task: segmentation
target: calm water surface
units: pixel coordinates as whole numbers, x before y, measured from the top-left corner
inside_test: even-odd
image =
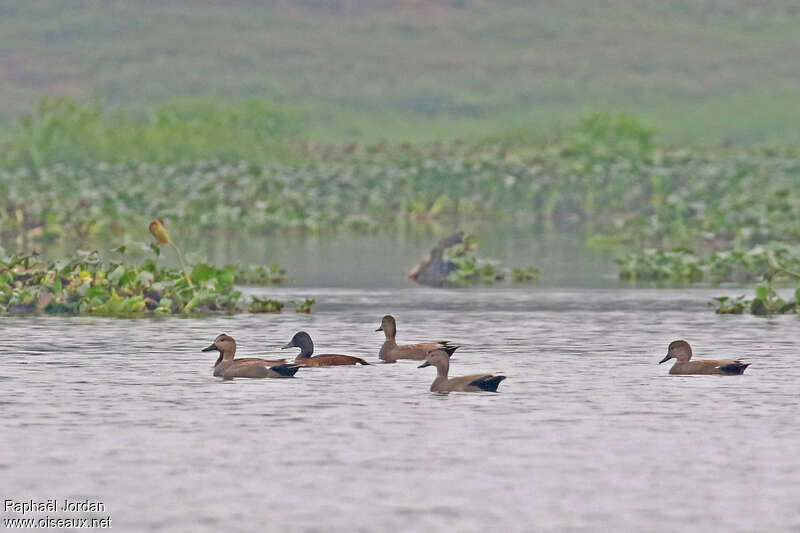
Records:
[[[313,315],[245,315],[196,319],[4,318],[0,366],[0,483],[3,499],[89,498],[103,501],[118,531],[666,531],[800,531],[800,418],[798,414],[800,320],[796,317],[715,316],[706,303],[721,290],[553,289],[444,291],[404,288],[363,290],[313,288],[269,290],[281,297],[315,296],[319,302]],[[383,335],[373,331],[387,311],[397,315],[400,340],[448,339],[464,345],[453,357],[451,374],[502,371],[509,375],[497,394],[432,394],[427,391],[436,371],[411,362],[363,367],[300,370],[295,380],[218,380],[210,374],[215,355],[199,352],[222,330],[237,338],[241,355],[273,355],[299,328],[311,332],[319,350],[349,353],[375,361]],[[743,356],[754,363],[743,377],[668,377],[668,365],[657,365],[670,341],[681,336],[693,343],[696,357]]]

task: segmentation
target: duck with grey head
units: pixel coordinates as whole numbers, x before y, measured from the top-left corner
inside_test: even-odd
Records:
[[[699,360],[691,361],[692,353],[691,345],[684,340],[677,340],[670,343],[668,347],[668,354],[658,363],[660,364],[665,362],[672,358],[677,359],[668,373],[675,375],[708,374],[725,375],[741,375],[750,364],[736,359],[706,360]]]
[[[299,348],[300,352],[296,357],[294,361],[297,365],[312,367],[327,366],[355,365],[357,364],[370,365],[365,360],[354,356],[337,354],[322,354],[313,356],[314,348],[313,342],[309,334],[303,331],[295,333],[290,342],[281,348],[286,349],[294,347]]]
[[[215,363],[213,375],[228,380],[236,377],[249,378],[286,378],[295,376],[299,366],[294,364],[287,364],[285,359],[275,360],[266,360],[258,358],[245,358],[235,359],[236,343],[232,337],[223,333],[216,337],[213,343],[202,350],[203,352],[218,351],[220,355]]]
[[[416,360],[424,360],[429,351],[437,349],[451,350],[450,354],[459,347],[452,344],[448,341],[428,342],[415,344],[399,345],[396,342],[397,327],[395,318],[391,315],[385,315],[381,322],[381,326],[375,331],[383,331],[385,335],[385,340],[379,352],[379,358],[387,363],[393,363],[401,359]]]
[[[506,375],[480,374],[448,378],[450,357],[453,353],[448,349],[437,348],[426,354],[426,361],[417,368],[423,368],[429,366],[435,366],[437,370],[437,375],[430,387],[430,392],[496,392],[499,385],[502,380],[506,379]]]

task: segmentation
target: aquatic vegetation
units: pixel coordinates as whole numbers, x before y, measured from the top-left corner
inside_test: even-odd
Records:
[[[465,286],[474,284],[485,283],[489,284],[503,278],[499,270],[497,261],[477,256],[476,252],[478,240],[476,236],[467,234],[463,236],[462,240],[444,249],[443,261],[449,271],[446,277],[447,285],[454,286]]]
[[[614,242],[630,249],[651,248],[665,251],[631,255],[620,263],[623,279],[695,282],[721,280],[755,281],[763,260],[756,256],[725,257],[774,240],[793,242],[800,239],[800,152],[789,150],[663,147],[656,143],[653,129],[630,116],[601,113],[587,116],[578,128],[557,141],[532,145],[508,143],[474,144],[459,142],[424,145],[336,145],[294,144],[295,160],[260,158],[207,160],[195,157],[167,160],[142,156],[115,162],[86,159],[55,163],[47,157],[29,156],[8,160],[0,169],[0,242],[13,242],[18,250],[55,242],[90,247],[102,238],[123,236],[158,216],[170,221],[170,229],[185,235],[234,232],[238,235],[260,235],[271,231],[313,236],[337,232],[368,233],[439,229],[464,222],[523,223],[535,231],[580,231],[594,242]],[[71,138],[65,131],[94,123],[92,112],[62,104],[42,109],[37,136],[50,127],[53,142],[65,150]],[[449,282],[458,285],[507,277],[532,281],[534,274],[506,273],[496,263],[467,254],[453,256]],[[276,283],[285,275],[267,267],[261,272],[237,273],[237,283]],[[718,251],[709,263],[684,251],[702,248]],[[243,113],[233,122],[250,120]]]
[[[537,282],[541,274],[540,270],[538,268],[530,266],[525,267],[517,267],[512,269],[512,277],[515,282]]]
[[[670,251],[647,249],[641,252],[632,252],[617,260],[620,279],[634,281],[668,281],[688,283],[703,282],[750,282],[766,278],[771,278],[783,270],[800,271],[800,248],[775,242],[746,249],[736,249],[721,251],[714,251],[707,257],[700,257],[691,251],[682,249]]]
[[[480,284],[489,284],[504,279],[504,275],[498,266],[498,262],[491,259],[482,258],[466,252],[454,253],[446,258],[457,268],[447,275],[447,285],[452,286],[466,286]]]
[[[715,297],[712,304],[718,314],[741,314],[747,312],[759,315],[794,313],[800,309],[800,286],[795,292],[793,298],[783,299],[776,289],[775,284],[800,280],[800,247],[774,242],[753,248],[711,252],[709,256],[702,258],[688,250],[665,251],[653,250],[627,254],[624,258],[618,259],[620,279],[634,281],[666,281],[684,283],[707,282],[749,282],[758,281],[753,298],[744,297]]]
[[[235,288],[236,275],[242,268],[234,264],[220,267],[204,263],[194,264],[188,274],[181,269],[160,266],[157,262],[157,247],[139,243],[130,243],[103,255],[96,251],[80,253],[74,257],[51,260],[43,260],[35,254],[17,254],[0,259],[0,311],[7,313],[87,314],[109,316],[135,316],[222,312],[227,313],[241,312],[244,303],[242,293]],[[254,297],[248,308],[251,312],[262,312],[265,307],[272,306],[271,312],[280,312],[283,303]],[[314,301],[306,301],[306,306],[309,310]]]
[[[301,302],[294,302],[295,308],[296,313],[304,313],[306,314],[311,313],[312,306],[316,303],[314,299],[308,299],[308,298]]]
[[[253,296],[248,308],[248,311],[252,313],[280,313],[285,305],[281,302],[273,299],[261,298]]]
[[[235,283],[242,285],[274,285],[286,283],[286,270],[274,263],[266,266],[253,265],[245,266],[236,265],[235,278]]]
[[[753,299],[747,299],[744,295],[733,298],[725,297],[716,297],[712,303],[717,314],[742,314],[746,312],[757,315],[787,314],[800,312],[800,286],[794,293],[793,298],[786,300],[780,296],[768,280],[757,285]]]
[[[235,161],[197,159],[172,163],[88,161],[40,166],[7,166],[0,169],[0,238],[19,242],[86,241],[102,235],[120,236],[159,215],[184,235],[212,230],[262,234],[266,231],[317,234],[338,232],[375,233],[471,221],[522,222],[541,230],[581,230],[588,235],[613,237],[616,242],[664,249],[697,247],[699,241],[715,249],[750,246],[775,240],[790,241],[800,239],[800,155],[792,151],[733,148],[669,148],[656,145],[647,128],[630,119],[603,115],[587,119],[580,130],[558,142],[537,145],[481,144],[298,146],[298,160],[291,163],[255,159]]]
[[[718,314],[740,314],[746,312],[758,315],[800,313],[800,255],[797,248],[773,247],[765,252],[767,265],[762,277],[762,281],[755,287],[755,296],[749,300],[742,296],[735,298],[720,297],[715,299],[714,307]],[[783,280],[790,280],[799,284],[792,298],[787,300],[783,299],[772,284]]]
[[[254,313],[280,313],[286,304],[277,300],[266,298],[261,298],[253,296],[248,308],[249,312]],[[315,299],[306,299],[302,302],[290,301],[287,303],[295,306],[296,313],[311,313],[312,308],[315,303]]]
[[[685,282],[694,282],[701,281],[703,277],[703,271],[700,259],[691,252],[685,250],[667,251],[647,249],[642,252],[628,254],[624,257],[616,260],[619,267],[619,276],[621,280],[640,281],[654,281],[667,280]]]
[[[440,240],[425,259],[410,272],[409,278],[417,283],[433,286],[462,287],[481,284],[488,284],[509,278],[509,272],[507,268],[501,267],[498,261],[480,257],[476,254],[478,239],[475,235],[458,232]],[[537,281],[540,272],[535,267],[527,267],[522,269],[516,269],[512,279],[516,281]]]

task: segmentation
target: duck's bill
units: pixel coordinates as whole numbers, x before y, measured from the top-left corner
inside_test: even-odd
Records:
[[[672,358],[672,356],[668,354],[658,363],[661,364],[667,361]]]
[[[218,350],[218,349],[215,344],[211,344],[211,345],[201,350],[203,352],[207,352],[214,351]]]
[[[418,366],[418,368],[422,368],[426,367],[431,366],[431,363],[427,361]]]
[[[293,343],[291,342],[289,342],[280,349],[286,349],[294,347]]]
[[[382,326],[380,327],[375,330],[376,332],[381,331],[383,331],[383,327]]]

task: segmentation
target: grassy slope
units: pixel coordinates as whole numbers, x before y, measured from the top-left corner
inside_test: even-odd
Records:
[[[381,0],[287,0],[262,7],[255,0],[141,1],[40,0],[36,2],[5,2],[0,8],[0,120],[7,122],[45,95],[87,96],[96,94],[116,105],[144,110],[166,101],[200,97],[228,100],[268,97],[300,118],[299,135],[325,141],[348,138],[421,140],[460,137],[546,136],[573,122],[577,116],[592,110],[630,110],[659,125],[667,141],[714,142],[725,138],[740,142],[799,142],[800,69],[796,68],[800,50],[800,11],[793,0],[721,0],[605,1],[547,0],[535,3],[506,0],[393,1]]]

